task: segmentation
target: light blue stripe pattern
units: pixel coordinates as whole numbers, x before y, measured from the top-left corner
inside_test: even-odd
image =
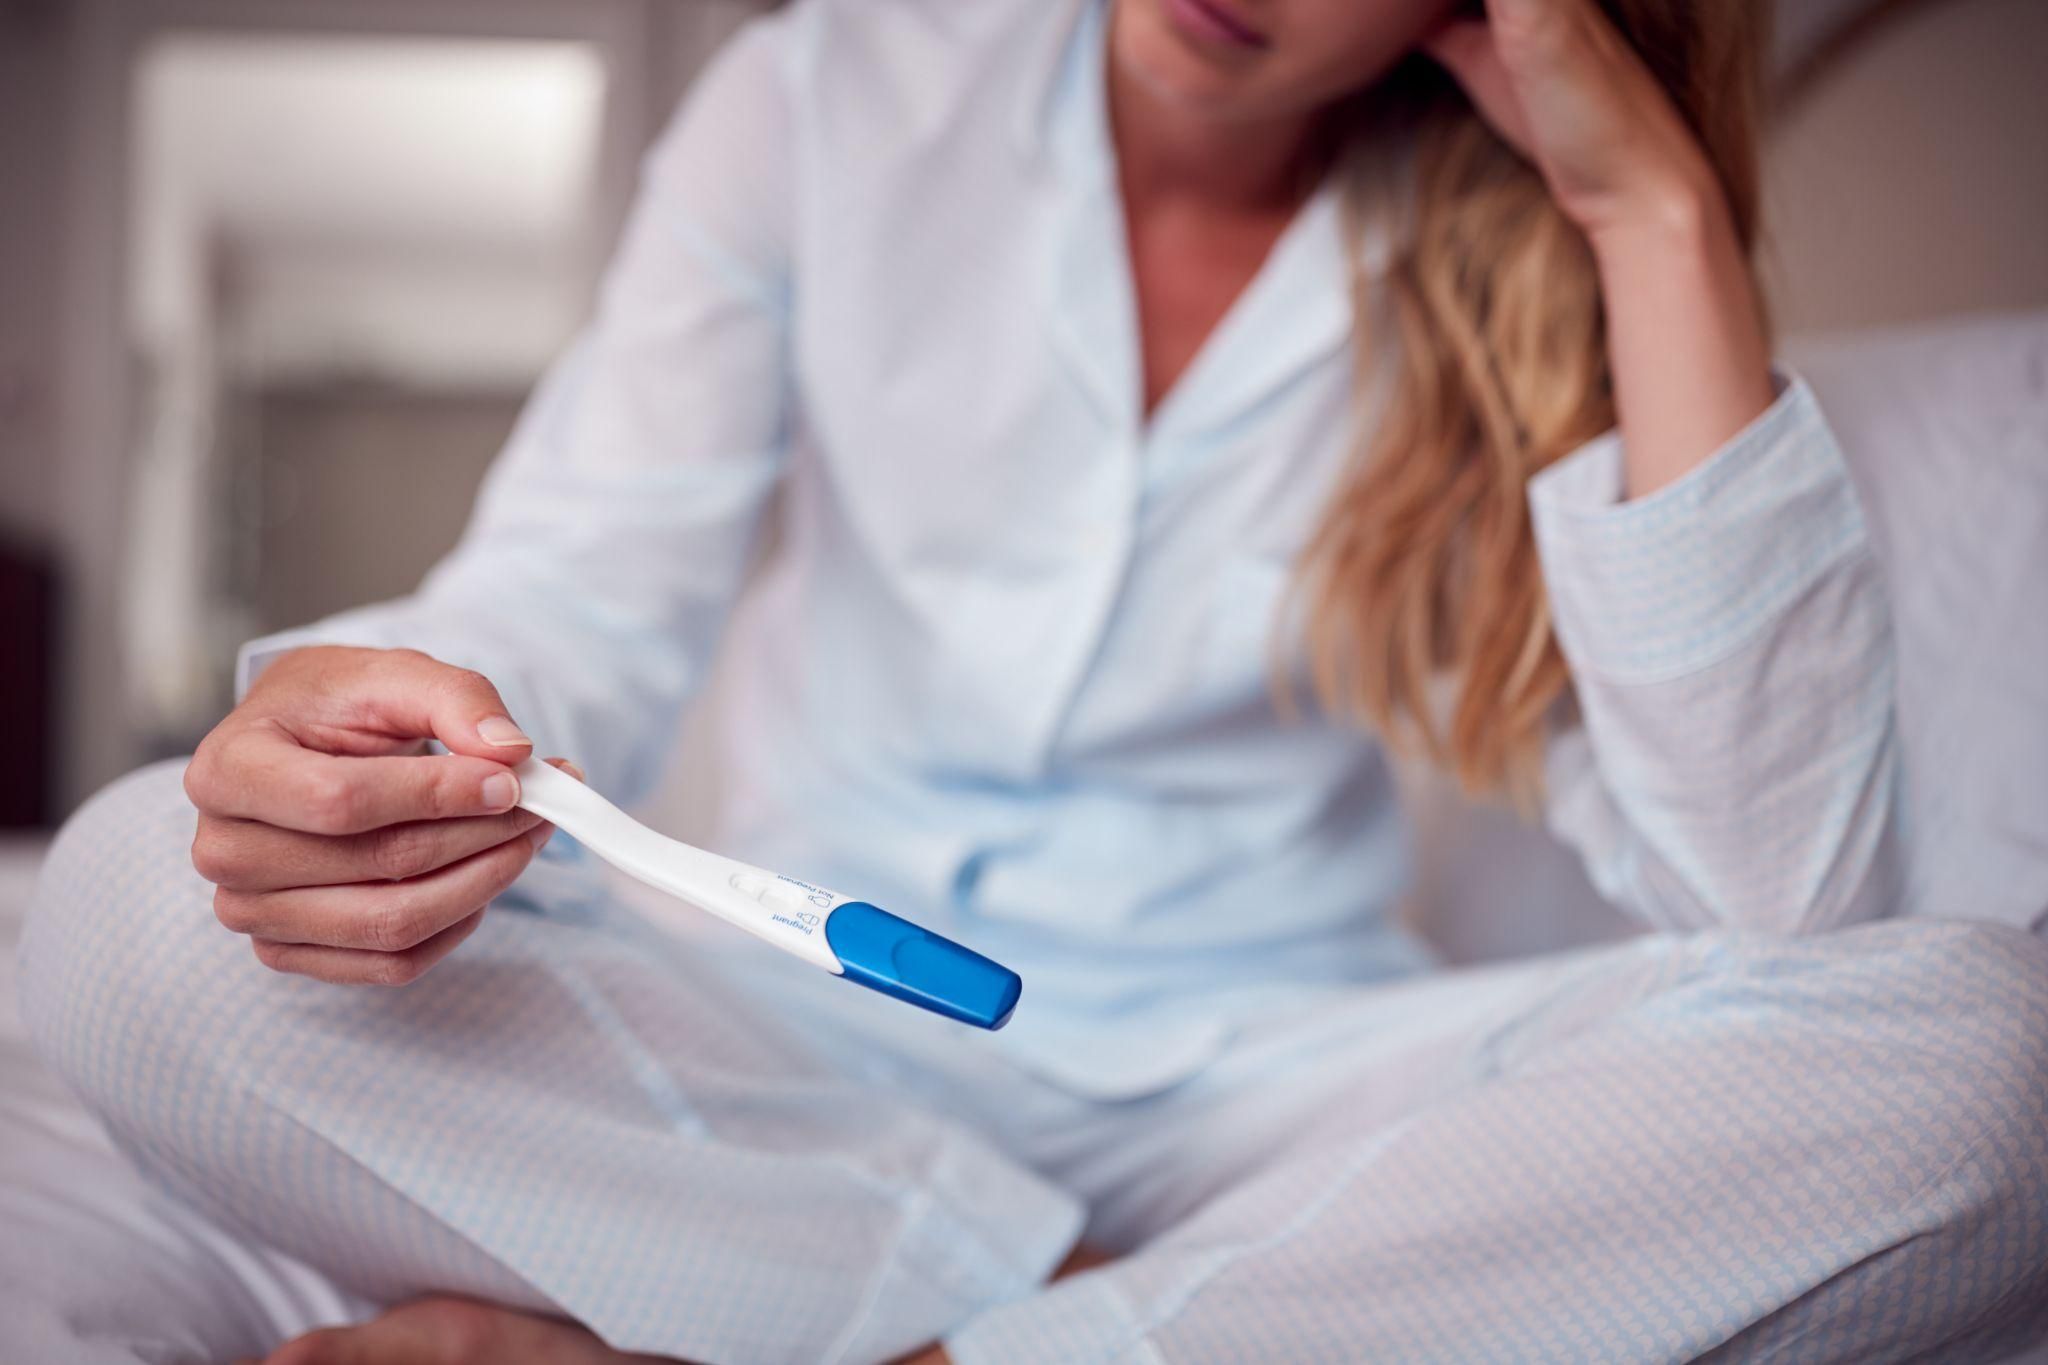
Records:
[[[1015,1064],[987,1035],[852,988],[729,931],[688,947],[653,937],[598,891],[592,919],[500,906],[460,954],[403,992],[334,987],[269,974],[210,915],[208,889],[186,864],[191,818],[171,764],[118,783],[70,822],[52,854],[22,949],[23,1011],[41,1047],[152,1180],[235,1235],[285,1250],[371,1303],[453,1291],[580,1318],[617,1345],[711,1363],[879,1362],[943,1336],[959,1365],[1185,1362],[1996,1359],[2048,1334],[2048,943],[2008,928],[1906,919],[1793,941],[1724,931],[1640,940],[1507,966],[1318,991],[1249,1021],[1198,1076],[1140,1099],[1089,1099]],[[1122,1259],[1045,1289],[1044,1279],[1082,1232]],[[208,1305],[194,1303],[188,1339],[208,1340]]]

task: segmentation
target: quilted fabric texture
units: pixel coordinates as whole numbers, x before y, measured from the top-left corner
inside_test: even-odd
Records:
[[[1139,1101],[1091,1102],[1018,1071],[977,1032],[909,1011],[746,943],[682,954],[644,936],[596,890],[495,912],[464,951],[404,993],[338,988],[264,973],[217,923],[185,856],[191,820],[172,765],[118,783],[71,823],[53,852],[23,950],[24,1012],[45,1050],[154,1181],[243,1236],[276,1244],[374,1301],[450,1289],[578,1316],[618,1345],[708,1361],[878,1361],[944,1334],[961,1362],[1690,1359],[1705,1353],[1795,1361],[1991,1358],[2048,1331],[2048,942],[2002,927],[1902,920],[1791,942],[1720,933],[1662,936],[1499,968],[1333,990],[1261,1019],[1195,1079]],[[1089,1236],[1127,1255],[1109,1267],[1040,1289],[1084,1222]]]

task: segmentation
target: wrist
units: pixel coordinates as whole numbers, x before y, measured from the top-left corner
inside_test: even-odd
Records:
[[[1604,265],[1615,258],[1650,253],[1669,259],[1673,255],[1696,258],[1722,251],[1740,256],[1725,198],[1710,176],[1678,173],[1653,179],[1633,191],[1616,197],[1582,225],[1597,260]]]

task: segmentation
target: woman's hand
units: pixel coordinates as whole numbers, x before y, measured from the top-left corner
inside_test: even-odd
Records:
[[[273,969],[340,983],[407,984],[432,967],[475,929],[488,902],[509,887],[553,829],[516,805],[520,788],[510,766],[530,756],[531,747],[488,680],[413,651],[317,647],[292,651],[268,667],[245,699],[200,745],[186,772],[185,789],[199,812],[192,861],[216,887],[215,912],[225,927],[251,937],[257,958]],[[429,738],[452,751],[444,756],[425,753]]]
[[[1453,74],[1491,127],[1537,166],[1561,211],[1585,232],[1599,268],[1628,498],[1644,496],[1684,477],[1764,412],[1774,400],[1769,344],[1748,262],[1714,168],[1666,92],[1593,0],[1489,0],[1487,20],[1451,19],[1426,41],[1427,51]]]
[[[1593,239],[1618,226],[1692,209],[1705,196],[1719,197],[1711,169],[1691,132],[1655,78],[1593,0],[1490,0],[1487,19],[1454,18],[1428,39],[1426,50],[1457,79],[1481,114],[1502,137],[1537,166],[1563,212]]]

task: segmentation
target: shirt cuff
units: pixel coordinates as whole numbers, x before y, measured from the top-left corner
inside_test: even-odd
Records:
[[[392,604],[386,603],[348,610],[308,625],[285,630],[251,640],[238,649],[235,673],[235,699],[242,700],[261,673],[281,656],[297,648],[324,645],[387,648],[399,643],[397,632],[390,628],[387,618]]]
[[[375,649],[380,642],[335,626],[304,626],[295,630],[284,630],[255,639],[236,652],[236,702],[246,698],[265,669],[292,651],[315,645],[366,645]]]
[[[286,631],[247,642],[238,651],[235,671],[234,696],[238,703],[245,698],[256,680],[267,667],[290,650],[308,645],[334,642],[326,638],[302,637],[304,632]]]
[[[1807,384],[1791,375],[1771,407],[1700,465],[1672,484],[1639,499],[1625,501],[1620,433],[1606,433],[1533,477],[1528,488],[1532,521],[1559,641],[1575,673],[1621,683],[1648,683],[1681,676],[1722,660],[1756,636],[1836,564],[1865,545],[1864,519],[1836,442]]]

